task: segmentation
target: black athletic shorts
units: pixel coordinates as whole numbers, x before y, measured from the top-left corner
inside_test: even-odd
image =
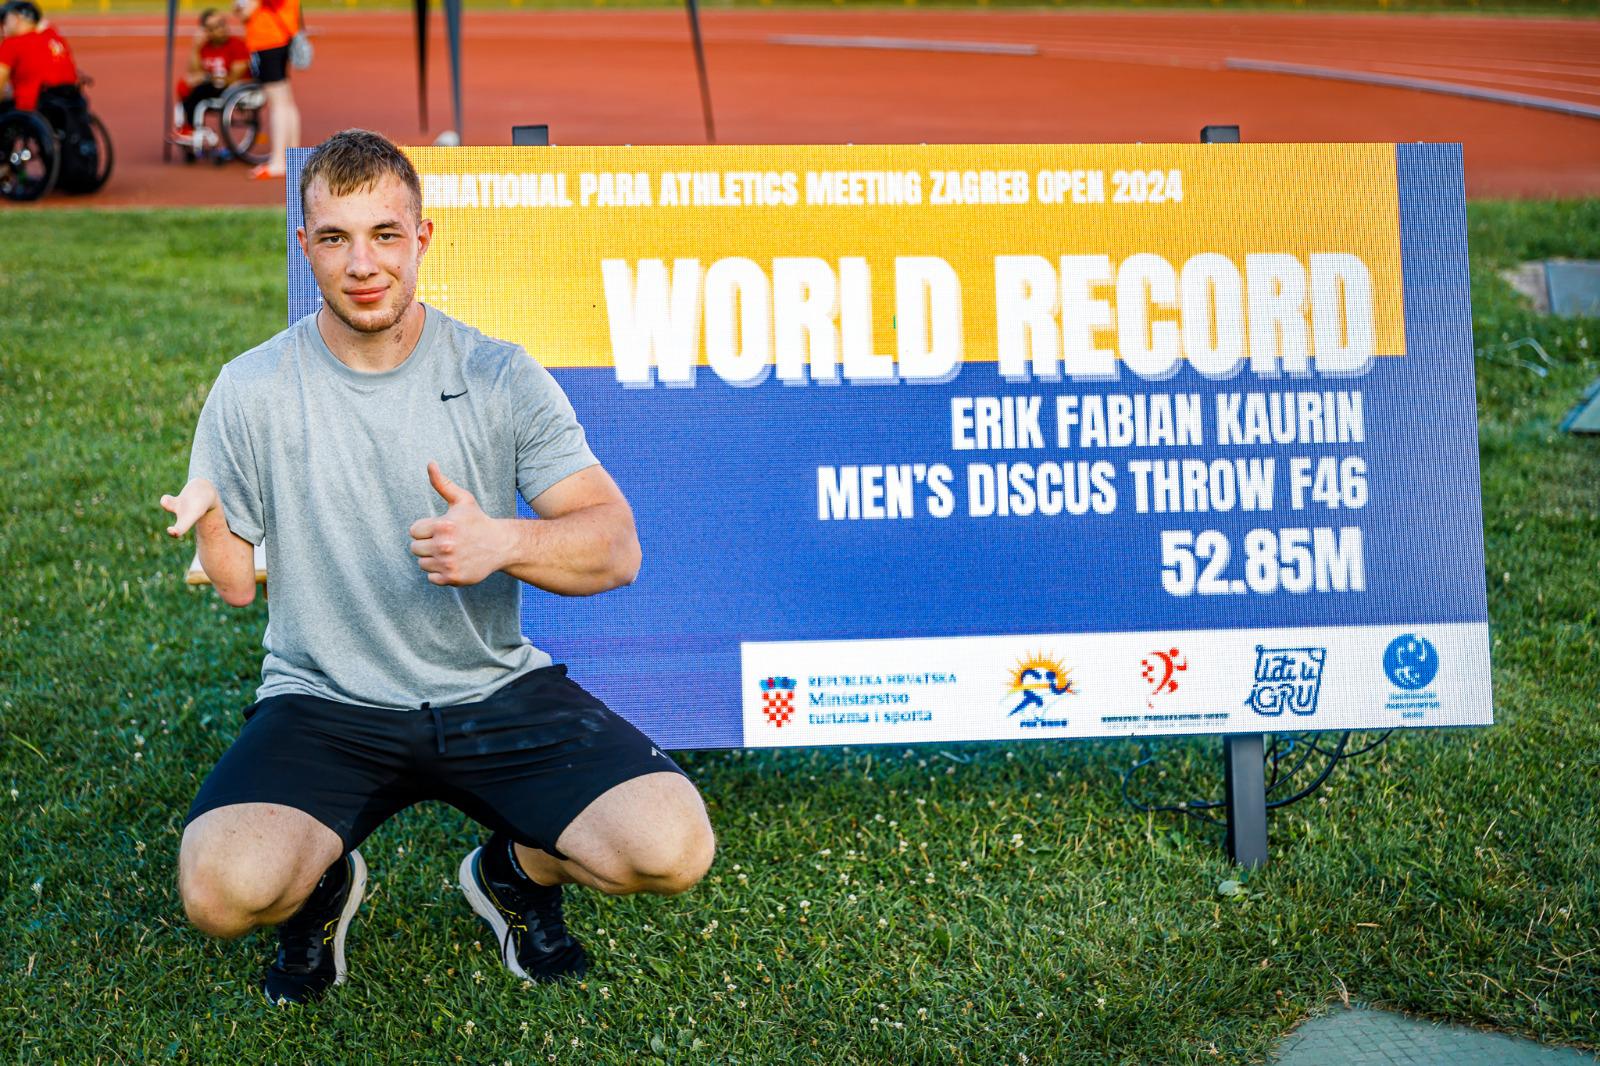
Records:
[[[289,45],[285,45],[250,53],[250,68],[252,76],[257,82],[264,85],[288,80],[288,64]]]
[[[184,824],[215,808],[252,802],[280,804],[306,812],[338,834],[347,850],[356,847],[381,823],[415,802],[432,799],[449,803],[490,829],[507,833],[517,842],[562,857],[555,845],[563,830],[594,800],[615,785],[649,773],[683,771],[644,734],[566,676],[566,666],[555,665],[531,672],[477,703],[405,711],[367,707],[299,694],[270,697],[244,710],[245,725],[201,786]]]

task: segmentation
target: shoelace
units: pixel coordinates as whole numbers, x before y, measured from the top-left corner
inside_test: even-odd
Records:
[[[561,892],[558,887],[555,891],[541,890],[515,893],[511,903],[519,909],[513,911],[500,904],[508,919],[501,946],[503,956],[512,945],[520,950],[521,940],[513,941],[512,937],[519,930],[525,934],[538,930],[546,950],[553,952],[566,947],[570,942],[564,923]]]
[[[320,959],[321,949],[333,940],[340,915],[336,912],[331,918],[319,922],[315,916],[306,914],[308,910],[315,911],[325,900],[311,899],[303,909],[280,924],[278,928],[280,944],[278,959],[280,968],[293,972],[312,969]]]
[[[314,969],[322,950],[334,938],[338,915],[323,924],[320,937],[315,927],[306,930],[302,936],[299,930],[281,931],[278,958],[280,968],[290,972]]]

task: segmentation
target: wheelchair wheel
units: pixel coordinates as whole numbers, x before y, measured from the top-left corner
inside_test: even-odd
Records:
[[[0,196],[16,201],[31,201],[46,195],[55,185],[60,163],[60,155],[54,133],[43,119],[34,112],[14,111],[0,118]]]
[[[114,161],[114,151],[108,131],[98,116],[91,113],[88,118],[89,127],[94,140],[97,153],[97,164],[92,183],[84,192],[94,192],[104,186],[112,172]]]
[[[269,157],[265,124],[265,94],[259,85],[246,83],[232,88],[225,94],[220,114],[220,131],[225,145],[235,157],[252,164],[265,163]]]
[[[86,195],[99,190],[110,176],[113,159],[109,134],[98,116],[86,112],[77,122],[77,127],[72,134],[58,137],[61,159],[56,184],[58,191],[74,195]]]

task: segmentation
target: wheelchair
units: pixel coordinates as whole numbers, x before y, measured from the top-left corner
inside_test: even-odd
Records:
[[[200,101],[196,106],[192,124],[194,132],[191,140],[174,142],[181,148],[187,163],[207,158],[220,165],[234,158],[252,165],[264,164],[269,158],[265,94],[259,83],[247,80],[228,86],[220,96]],[[183,121],[183,105],[179,102],[175,107],[175,125]]]
[[[35,110],[0,110],[0,197],[15,201],[37,200],[55,189],[79,195],[95,192],[109,180],[115,158],[109,133],[100,118],[91,112],[81,85],[47,87],[42,90]]]

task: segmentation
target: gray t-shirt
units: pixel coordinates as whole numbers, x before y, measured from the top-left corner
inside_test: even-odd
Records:
[[[448,510],[427,479],[427,462],[436,459],[446,477],[469,491],[491,518],[515,517],[517,493],[530,501],[571,474],[597,464],[569,402],[550,374],[523,351],[427,308],[424,329],[410,357],[389,372],[354,371],[330,353],[311,314],[224,367],[199,416],[188,475],[215,483],[231,530],[254,545],[265,540],[270,594],[260,698],[295,692],[395,710],[475,701],[552,660],[520,635],[518,580],[501,571],[467,588],[434,586],[409,550],[411,523]]]

